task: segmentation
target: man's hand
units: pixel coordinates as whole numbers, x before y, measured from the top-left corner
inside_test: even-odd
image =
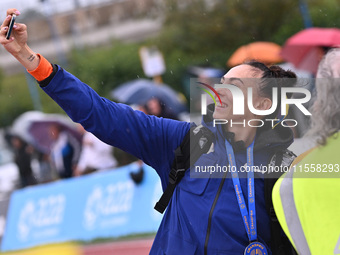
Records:
[[[35,69],[39,64],[39,58],[36,53],[35,53],[28,47],[27,42],[28,35],[27,32],[27,28],[25,24],[15,23],[13,27],[12,33],[10,39],[6,40],[6,36],[11,18],[11,15],[14,14],[19,17],[20,13],[17,9],[13,8],[7,10],[7,15],[0,28],[0,42],[8,52],[12,54],[26,69],[30,71]]]

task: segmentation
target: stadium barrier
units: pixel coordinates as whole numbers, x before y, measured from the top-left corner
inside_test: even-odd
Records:
[[[144,180],[138,185],[133,182],[129,173],[137,171],[139,166],[135,163],[113,170],[91,174],[86,176],[79,177],[27,188],[16,191],[11,195],[5,230],[2,242],[1,251],[19,250],[41,245],[73,241],[88,241],[99,238],[115,238],[123,236],[156,232],[160,223],[162,216],[152,208],[162,193],[160,180],[154,169],[144,164]]]

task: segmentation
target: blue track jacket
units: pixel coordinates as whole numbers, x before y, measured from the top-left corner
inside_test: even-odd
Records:
[[[73,121],[82,124],[87,131],[91,132],[104,142],[121,149],[136,156],[155,169],[160,177],[163,189],[167,187],[169,171],[174,157],[174,150],[179,146],[190,127],[189,123],[149,116],[139,111],[134,111],[127,105],[116,103],[101,97],[93,90],[74,76],[54,64],[54,73],[40,84],[45,92],[64,109]],[[209,254],[240,255],[244,253],[245,248],[249,243],[231,178],[222,179],[216,178],[190,178],[190,171],[186,171],[185,175],[176,188],[171,201],[165,213],[152,247],[150,254],[187,255],[196,254],[204,254],[204,250]],[[270,129],[268,133],[264,132],[256,136],[254,152],[255,165],[266,165],[277,147],[288,147],[292,140],[292,131],[280,131],[280,136],[275,129]],[[269,217],[265,208],[263,179],[257,178],[255,182],[255,190],[258,240],[266,245],[270,254],[270,234]],[[213,153],[205,154],[197,161],[197,165],[217,165],[224,166],[228,165],[226,153],[224,133],[221,129],[212,128],[208,119],[205,124],[214,132],[216,140]],[[246,161],[246,150],[237,150],[235,156],[238,166],[244,165]],[[241,186],[247,204],[247,194],[246,178],[240,178]]]

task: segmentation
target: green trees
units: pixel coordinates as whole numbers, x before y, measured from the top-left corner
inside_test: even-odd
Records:
[[[158,14],[163,17],[164,22],[163,29],[157,37],[151,38],[146,42],[125,44],[114,42],[102,48],[85,49],[80,52],[75,51],[68,56],[70,65],[66,69],[73,73],[85,82],[92,86],[102,96],[109,97],[109,93],[113,88],[126,81],[140,77],[144,77],[138,53],[139,48],[143,45],[156,45],[162,52],[165,59],[167,70],[163,77],[164,82],[183,92],[183,79],[186,68],[190,65],[198,65],[209,66],[227,69],[226,63],[232,52],[240,46],[255,41],[271,41],[282,45],[289,36],[305,28],[299,8],[299,1],[295,0],[202,0],[165,0],[158,3]],[[0,74],[0,126],[8,125],[22,111],[34,109],[30,100],[24,75],[18,75],[2,79]],[[314,26],[329,27],[340,27],[340,0],[304,0],[308,5],[310,13]],[[60,111],[58,107],[42,93],[43,111],[50,112]]]

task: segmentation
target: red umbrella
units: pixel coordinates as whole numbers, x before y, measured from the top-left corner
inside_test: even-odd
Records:
[[[282,48],[281,55],[286,61],[293,63],[296,68],[303,70],[309,71],[315,74],[317,70],[318,65],[324,53],[323,47],[340,47],[340,29],[334,28],[309,28],[299,32],[288,39]]]

